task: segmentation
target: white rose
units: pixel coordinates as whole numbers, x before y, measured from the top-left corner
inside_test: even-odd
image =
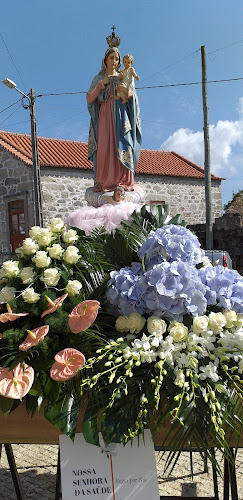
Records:
[[[47,249],[51,258],[56,259],[61,259],[62,255],[64,251],[61,245],[59,244],[55,244],[51,246],[53,247],[48,247]]]
[[[30,238],[26,238],[23,242],[23,251],[25,255],[31,255],[35,254],[39,247],[39,246],[35,241]]]
[[[77,232],[75,230],[71,229],[62,234],[62,238],[65,243],[69,243],[70,244],[74,243],[78,238]]]
[[[3,287],[0,292],[0,303],[6,303],[10,301],[15,297],[15,293],[16,289],[14,287],[10,287],[6,286],[7,287]]]
[[[181,323],[174,321],[172,326],[169,327],[170,334],[175,342],[181,342],[186,339],[186,338],[188,334],[188,328],[182,323]]]
[[[72,264],[74,264],[78,261],[80,257],[78,254],[78,248],[74,246],[70,245],[66,250],[64,253],[64,258],[65,262]]]
[[[44,271],[44,275],[41,279],[45,284],[47,286],[56,286],[60,278],[60,274],[56,268],[49,268]]]
[[[19,276],[24,284],[29,284],[33,281],[34,277],[34,271],[32,267],[24,267],[20,273]]]
[[[221,332],[226,324],[227,321],[223,313],[219,312],[217,313],[211,312],[209,315],[209,327],[215,332]]]
[[[128,317],[128,327],[130,331],[130,333],[134,333],[136,334],[140,332],[144,326],[146,321],[141,315],[135,312],[133,313],[131,313]]]
[[[31,287],[26,289],[22,292],[22,296],[25,302],[30,303],[30,304],[35,303],[40,299],[40,295],[39,294],[35,292],[33,287]]]
[[[18,275],[20,271],[18,266],[18,262],[9,260],[10,261],[5,261],[2,266],[3,274],[3,276],[9,278],[14,277]]]
[[[33,226],[29,231],[29,235],[32,240],[36,240],[37,238],[37,236],[41,228],[39,227],[41,226]]]
[[[79,294],[80,289],[82,288],[82,284],[77,280],[69,280],[67,284],[65,290],[69,297],[71,297],[75,295]]]
[[[207,331],[209,322],[209,318],[208,317],[204,315],[205,316],[198,316],[193,318],[193,322],[192,329],[194,333],[199,334],[200,334]]]
[[[149,333],[152,334],[154,333],[158,335],[161,335],[166,332],[166,330],[167,326],[165,321],[155,316],[152,316],[148,318],[147,323],[147,328]]]
[[[49,229],[45,228],[41,228],[39,232],[36,237],[37,239],[38,244],[41,246],[46,246],[50,244],[52,240],[52,234]]]
[[[51,262],[51,258],[47,255],[47,252],[43,251],[37,251],[35,257],[32,258],[32,260],[38,268],[44,268],[49,266]]]
[[[65,227],[65,225],[61,218],[53,218],[51,221],[49,226],[52,232],[58,232],[62,231]]]
[[[224,318],[225,316],[226,322],[225,327],[228,328],[232,328],[236,325],[237,319],[237,315],[235,311],[229,310],[224,310],[223,312]]]
[[[128,322],[128,317],[124,315],[125,316],[119,316],[116,320],[115,327],[117,331],[121,332],[125,332],[129,331]]]
[[[203,256],[201,261],[203,265],[203,267],[212,267],[212,264],[208,256],[204,255],[206,256]]]

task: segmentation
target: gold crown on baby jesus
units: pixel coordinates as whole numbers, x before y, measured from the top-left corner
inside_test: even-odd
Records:
[[[112,30],[112,34],[107,37],[106,38],[107,43],[110,48],[117,47],[120,45],[120,38],[117,36],[116,35],[114,30],[117,28],[113,25]]]

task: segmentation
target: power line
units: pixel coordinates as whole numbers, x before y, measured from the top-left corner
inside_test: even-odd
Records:
[[[198,82],[179,83],[175,84],[160,85],[152,86],[136,87],[136,90],[148,89],[161,88],[175,87],[180,86],[184,86],[199,85],[203,83],[202,81]],[[87,94],[87,92],[85,91],[79,91],[75,92],[70,92],[56,93],[40,94],[35,97],[38,97],[54,96],[67,95]],[[243,80],[243,77],[239,77],[241,78],[236,78],[224,79],[207,81],[207,83],[218,83],[234,81],[238,81]]]
[[[7,107],[0,111],[0,113],[2,113],[13,106],[14,105],[22,100],[22,98],[19,99]]]
[[[8,117],[3,120],[0,124],[1,125],[11,117],[21,106],[21,105],[17,107]]]
[[[213,51],[207,53],[207,55],[210,55],[214,53],[225,49],[226,48],[230,47],[239,43],[242,43],[243,42],[243,38],[242,40],[240,40],[236,42],[234,42],[228,45],[217,49]]]
[[[13,64],[23,84],[25,88],[26,90],[27,88],[18,69],[9,50],[5,41],[3,37],[2,33],[0,33],[1,38],[6,49]]]
[[[141,83],[152,77],[157,75],[173,66],[182,61],[194,55],[200,51],[200,49],[197,49],[197,50],[186,56],[169,65],[164,68],[153,74],[148,77],[147,77],[140,82]]]

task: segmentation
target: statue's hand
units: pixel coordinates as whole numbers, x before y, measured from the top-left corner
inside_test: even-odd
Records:
[[[106,75],[103,79],[103,80],[100,81],[104,84],[102,85],[107,85],[109,82],[110,81],[108,77]]]
[[[123,84],[118,85],[117,90],[118,92],[122,92],[123,93],[127,91],[128,90],[126,85],[122,83]]]

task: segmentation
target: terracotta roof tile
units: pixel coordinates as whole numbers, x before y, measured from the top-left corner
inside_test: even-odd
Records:
[[[141,151],[136,173],[140,174],[190,178],[195,178],[200,179],[204,178],[204,170],[200,167],[177,153],[168,151],[142,149]],[[40,166],[45,167],[80,168],[86,170],[92,170],[92,163],[87,158],[87,143],[69,140],[55,139],[38,137],[38,145]],[[32,164],[32,156],[31,139],[29,135],[0,131],[0,145],[5,149],[21,160],[30,165]],[[212,178],[220,180],[222,179],[212,174]]]

